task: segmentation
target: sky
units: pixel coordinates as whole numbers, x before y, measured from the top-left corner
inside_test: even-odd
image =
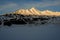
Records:
[[[0,14],[6,13],[13,12],[19,9],[23,9],[21,8],[25,9],[28,9],[33,7],[39,10],[47,10],[56,11],[60,12],[60,0],[0,0]]]

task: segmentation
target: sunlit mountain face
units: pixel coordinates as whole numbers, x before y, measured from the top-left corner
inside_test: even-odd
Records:
[[[60,23],[60,12],[56,12],[48,10],[46,10],[42,11],[37,9],[33,7],[34,8],[28,9],[21,9],[17,10],[14,12],[9,13],[1,15],[0,16],[0,26],[1,24],[4,25],[8,25],[9,26],[13,24],[43,24],[56,23]]]
[[[30,9],[20,9],[12,13],[17,14],[28,15],[41,15],[52,16],[60,16],[60,12],[56,12],[48,10],[46,10],[42,11],[37,9],[33,7]]]

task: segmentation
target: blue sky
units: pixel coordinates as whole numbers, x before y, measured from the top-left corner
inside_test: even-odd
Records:
[[[60,11],[60,0],[0,0],[0,14],[11,12],[18,10],[16,9],[21,9],[22,8],[26,9],[29,8],[27,9],[34,7],[37,9],[42,10],[49,10],[56,11]]]

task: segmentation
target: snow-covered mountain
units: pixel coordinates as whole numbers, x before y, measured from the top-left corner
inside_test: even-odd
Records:
[[[47,10],[42,11],[38,10],[33,7],[34,8],[28,9],[20,9],[12,13],[17,14],[28,15],[43,15],[54,16],[60,16],[60,12],[55,12]]]
[[[34,8],[30,8],[32,9],[21,9],[17,10],[14,12],[9,13],[1,15],[0,16],[0,26],[1,24],[5,25],[9,25],[10,26],[12,24],[44,24],[48,23],[46,24],[51,23],[60,23],[60,12],[55,12],[47,10],[41,11]]]
[[[30,8],[32,9],[22,9],[18,10],[15,12],[14,13],[18,14],[29,15],[40,15],[40,11],[39,11],[34,8]]]

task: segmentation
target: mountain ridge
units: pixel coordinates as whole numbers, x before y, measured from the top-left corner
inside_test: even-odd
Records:
[[[60,12],[56,12],[48,10],[41,11],[41,10],[36,9],[33,7],[30,9],[21,9],[17,10],[14,12],[11,13],[16,14],[28,15],[38,15],[38,16],[42,15],[49,16],[60,16]]]
[[[34,8],[30,8],[32,9],[20,9],[14,12],[9,13],[11,14],[6,14],[0,15],[0,25],[8,25],[9,26],[13,24],[42,24],[55,23],[60,23],[60,12],[55,12],[47,10],[43,11],[40,11]],[[22,14],[22,15],[21,16],[21,14]],[[27,15],[28,15],[28,16],[27,17]],[[37,16],[36,17],[36,15],[37,15]],[[42,15],[42,16],[41,17],[41,15]]]

